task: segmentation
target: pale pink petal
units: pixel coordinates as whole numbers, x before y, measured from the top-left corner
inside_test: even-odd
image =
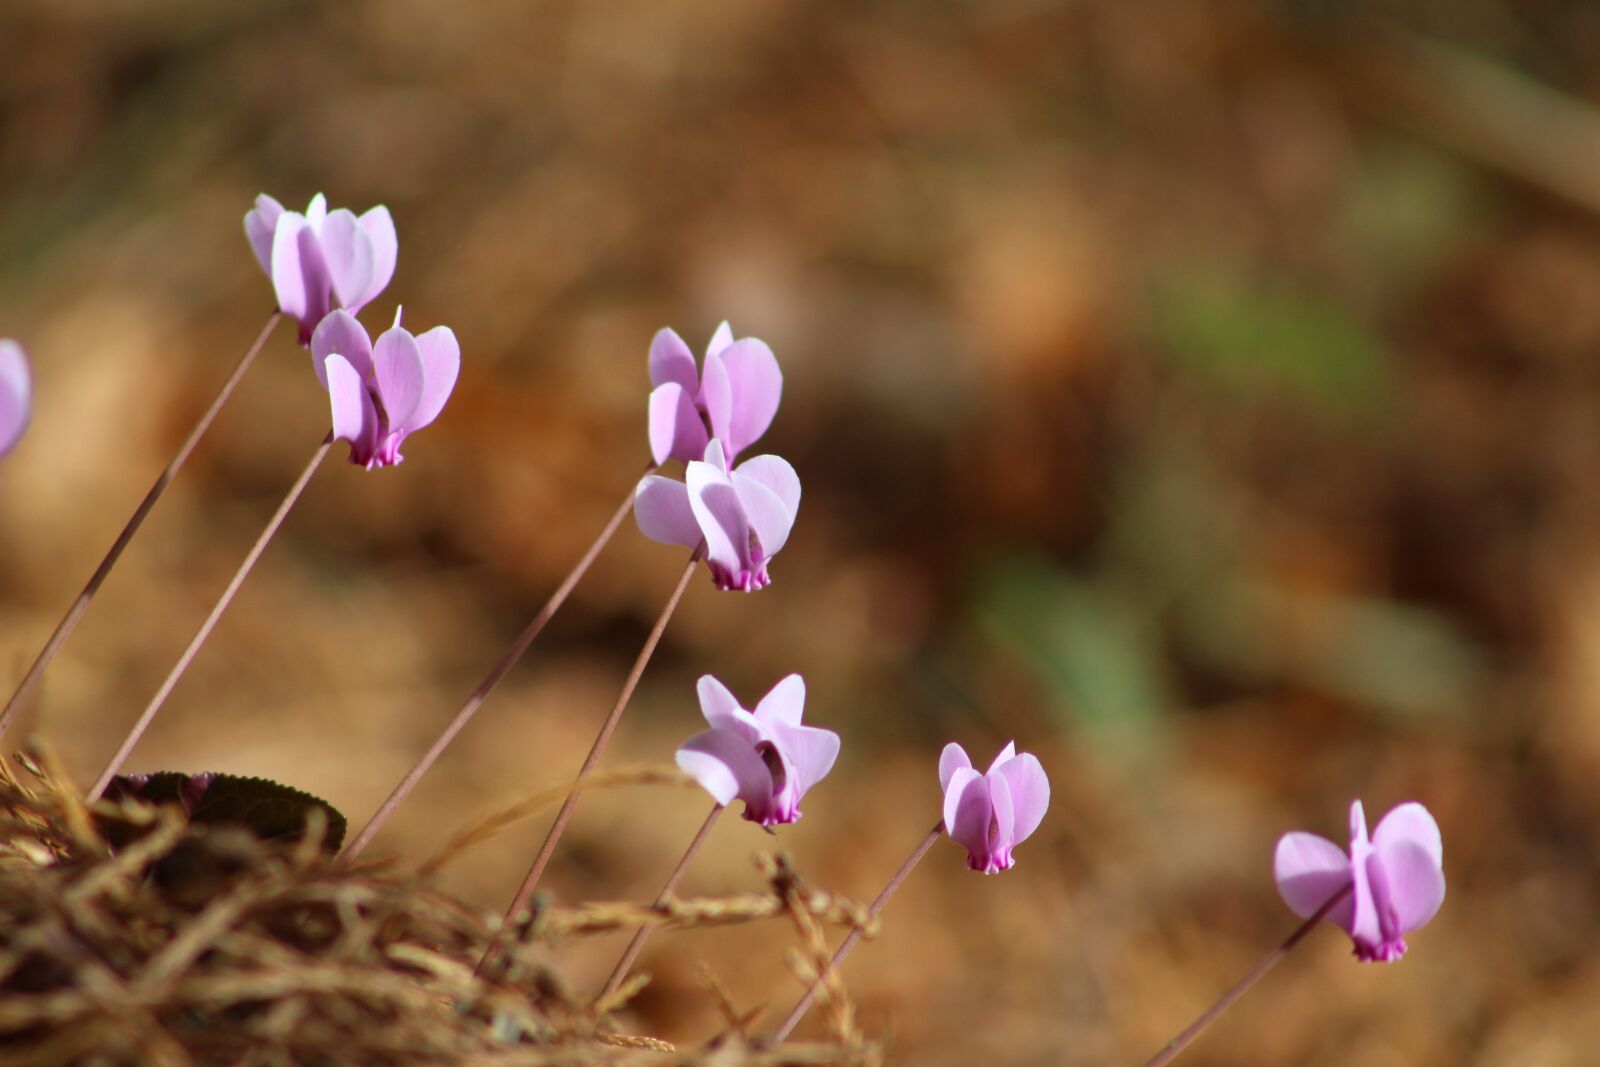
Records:
[[[732,329],[728,321],[724,320],[715,330],[708,344],[706,351],[707,355],[715,354],[720,352],[729,345],[733,343],[734,338]]]
[[[314,369],[320,382],[327,387],[324,365],[328,357],[336,354],[344,357],[356,371],[363,381],[370,380],[372,373],[372,344],[364,327],[347,311],[336,309],[324,317],[318,324],[312,335],[310,345]]]
[[[984,780],[989,787],[994,817],[990,829],[991,851],[1001,860],[1009,859],[1010,850],[1016,844],[1014,800],[1007,782],[1004,777],[997,775],[986,775]]]
[[[989,837],[993,811],[990,788],[984,778],[971,768],[958,768],[952,777],[945,796],[944,809],[945,830],[950,837],[967,848],[975,856],[986,857],[990,850]]]
[[[1002,749],[991,763],[987,773],[992,773],[999,767],[1006,762],[1016,757],[1015,741],[1010,741]]]
[[[773,492],[783,504],[791,516],[797,514],[801,496],[800,480],[792,465],[777,455],[761,455],[745,460],[737,469],[736,474],[759,483]]]
[[[754,479],[743,476],[742,471],[735,471],[730,478],[742,512],[750,528],[754,530],[762,552],[769,558],[783,548],[793,527],[795,515],[772,490]]]
[[[376,443],[377,425],[376,411],[369,393],[358,372],[342,355],[330,355],[326,362],[326,378],[330,400],[334,437],[351,443],[353,461],[364,464],[370,460]]]
[[[697,679],[696,690],[703,715],[710,721],[716,716],[728,716],[742,710],[740,703],[728,687],[713,675],[707,674]]]
[[[960,744],[952,742],[946,745],[942,751],[939,763],[939,778],[941,790],[948,793],[951,780],[956,771],[960,769],[970,769],[972,765],[969,757]]]
[[[319,232],[327,214],[327,202],[324,194],[318,193],[313,196],[305,213],[305,217],[314,231]]]
[[[371,243],[353,212],[345,208],[329,212],[320,230],[319,239],[338,305],[357,314],[371,285],[374,258]]]
[[[1008,785],[1015,812],[1014,844],[1020,844],[1034,833],[1048,809],[1050,794],[1049,782],[1040,762],[1031,753],[1024,753],[991,769],[990,776],[1003,779]]]
[[[715,355],[727,377],[732,403],[725,431],[721,431],[731,456],[741,452],[761,437],[771,424],[781,401],[782,376],[775,356],[764,342],[746,337],[727,346]],[[708,356],[708,375],[711,360]]]
[[[1352,874],[1349,858],[1337,844],[1321,836],[1299,831],[1285,834],[1277,844],[1274,860],[1274,875],[1280,895],[1291,910],[1303,918],[1308,918],[1317,911],[1337,892],[1351,882]],[[1350,933],[1353,927],[1351,898],[1347,896],[1328,916],[1328,920]]]
[[[677,333],[670,328],[662,328],[653,337],[649,351],[649,370],[652,386],[657,387],[669,383],[676,383],[693,399],[699,392],[699,381],[694,358],[690,350]]]
[[[380,335],[374,345],[373,356],[374,378],[391,432],[411,428],[411,419],[420,404],[424,387],[424,372],[421,351],[414,337],[402,327],[393,327]]]
[[[835,764],[840,748],[839,734],[824,729],[777,722],[768,724],[780,753],[792,768],[797,797],[803,795],[826,776]]]
[[[1378,846],[1373,861],[1381,863],[1386,877],[1388,902],[1394,909],[1401,934],[1415,930],[1426,924],[1436,914],[1445,897],[1445,881],[1443,873],[1430,848],[1420,842],[1408,838]]]
[[[750,526],[727,475],[710,463],[694,462],[687,465],[686,478],[690,503],[702,535],[706,542],[706,559],[713,565],[724,569],[726,573],[737,576],[750,570]],[[714,441],[708,454],[717,447]]]
[[[1396,806],[1382,818],[1372,834],[1372,844],[1378,851],[1402,841],[1413,841],[1422,847],[1432,856],[1435,866],[1442,866],[1442,838],[1437,822],[1422,804],[1411,802]]]
[[[244,228],[253,252],[263,270],[270,277],[272,273],[272,252],[275,229],[279,218],[284,212],[283,205],[265,193],[258,195],[253,209],[244,215]]]
[[[0,339],[0,456],[7,454],[16,446],[26,430],[31,419],[32,397],[32,380],[27,358],[21,345],[11,339]]]
[[[678,749],[676,755],[677,765],[711,794],[719,804],[726,805],[740,798],[753,809],[765,810],[770,802],[773,784],[771,773],[759,755],[744,739],[727,732],[713,729],[697,734]]]
[[[806,695],[806,687],[803,677],[797,672],[780,680],[759,702],[754,711],[756,718],[764,724],[769,726],[775,723],[782,723],[792,726],[799,726],[802,719]]]
[[[449,327],[437,326],[417,336],[415,340],[421,356],[423,372],[423,389],[416,409],[411,417],[409,429],[416,430],[428,425],[436,419],[452,392],[458,378],[460,367],[460,348],[458,340]]]
[[[633,509],[637,525],[645,536],[660,543],[696,547],[702,539],[702,534],[690,502],[687,488],[684,483],[652,474],[642,479],[636,489]]]
[[[358,220],[361,228],[369,240],[372,251],[372,262],[370,282],[365,294],[357,302],[358,306],[364,306],[380,295],[392,279],[397,260],[397,236],[394,223],[387,206],[379,205],[362,214]]]
[[[315,232],[303,217],[285,211],[275,231],[272,258],[272,277],[280,311],[300,323],[299,339],[301,344],[308,344],[313,329],[330,310],[331,282]]]
[[[727,433],[733,419],[734,401],[732,382],[719,352],[712,352],[706,356],[701,372],[700,389],[698,399],[699,405],[706,413],[713,436],[727,443]],[[728,447],[728,458],[731,463],[738,450]]]
[[[693,394],[678,383],[669,381],[658,386],[651,394],[649,400],[649,439],[653,460],[658,466],[676,458],[688,462],[698,459],[704,452],[708,439],[704,423],[692,400]]]

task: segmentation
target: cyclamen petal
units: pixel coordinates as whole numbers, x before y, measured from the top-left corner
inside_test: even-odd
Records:
[[[1038,759],[1029,753],[1016,753],[1014,743],[1006,745],[986,773],[977,772],[963,748],[952,742],[940,754],[939,775],[944,797],[944,823],[946,834],[968,850],[968,867],[987,874],[1009,869],[1014,864],[1013,849],[1033,834],[1049,807],[1049,782]]]
[[[1356,957],[1363,962],[1393,962],[1406,952],[1405,935],[1425,925],[1437,912],[1445,897],[1441,839],[1436,821],[1419,803],[1403,804],[1387,814],[1369,840],[1363,809],[1358,799],[1350,808],[1351,845],[1348,854],[1326,838],[1299,831],[1284,835],[1277,845],[1273,871],[1281,895],[1294,913],[1309,919],[1336,893],[1348,888],[1348,894],[1325,917],[1352,937]]]
[[[673,459],[691,461],[702,455],[709,440],[704,423],[694,404],[691,391],[677,382],[669,381],[658,386],[651,394],[649,400],[649,433],[652,459],[659,466]]]
[[[25,432],[31,419],[32,397],[32,378],[25,351],[18,342],[8,339],[0,339],[0,457],[13,450]]]
[[[786,676],[762,701],[754,714],[739,705],[735,696],[718,680],[707,674],[696,683],[701,709],[712,729],[696,735],[678,749],[677,763],[723,805],[736,797],[745,801],[744,818],[767,827],[795,822],[802,816],[799,806],[805,794],[831,771],[839,751],[839,736],[831,731],[800,724],[803,707],[791,706],[796,696],[803,702],[805,685],[799,675]]]

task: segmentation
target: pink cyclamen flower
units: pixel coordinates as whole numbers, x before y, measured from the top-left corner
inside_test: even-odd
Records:
[[[705,541],[706,559],[714,583],[718,589],[752,591],[769,585],[768,561],[785,545],[794,522],[801,494],[799,478],[788,462],[772,454],[753,457],[730,472],[720,439],[713,439],[706,447],[703,459],[687,463],[684,483],[653,474],[642,479],[635,492],[634,513],[639,529],[657,542],[694,547]]]
[[[720,324],[706,350],[703,369],[697,370],[693,355],[681,337],[669,327],[658,331],[650,345],[649,368],[653,388],[649,402],[649,437],[654,462],[659,465],[675,458],[686,463],[700,459],[711,436],[722,440],[729,464],[767,430],[781,399],[782,377],[775,357],[767,344],[754,338],[734,339],[728,322]]]
[[[407,435],[431,423],[442,409],[455,384],[460,366],[460,347],[451,329],[440,325],[416,337],[401,327],[398,309],[393,326],[372,342],[358,320],[342,309],[327,315],[315,330],[311,342],[314,369],[329,393],[335,438],[350,442],[352,462],[370,469],[402,463],[400,447]]]
[[[23,347],[13,340],[0,338],[0,457],[8,454],[21,439],[30,421],[32,402],[32,385],[30,369]]]
[[[271,196],[260,194],[253,209],[244,216],[244,227],[256,258],[273,283],[280,311],[299,322],[299,343],[307,345],[315,328],[335,306],[356,314],[383,291],[393,276],[397,257],[397,237],[392,218],[386,206],[378,205],[358,217],[345,208],[328,212],[325,197],[317,193],[304,213],[287,211]]]
[[[976,771],[963,747],[953,742],[944,747],[939,764],[939,776],[944,795],[944,827],[949,836],[968,850],[968,868],[990,875],[1013,867],[1012,849],[1034,833],[1048,808],[1051,788],[1039,760],[1030,753],[1016,753],[1014,741],[1003,748],[985,774]]]
[[[697,686],[702,712],[712,728],[692,738],[677,750],[676,763],[724,806],[739,798],[745,802],[744,818],[766,827],[796,822],[802,815],[798,805],[807,791],[831,772],[841,746],[838,735],[828,730],[800,725],[806,693],[802,676],[793,673],[780,681],[757,705],[754,712],[747,711],[721,682],[709,674],[700,678]]]
[[[1379,823],[1369,841],[1362,803],[1357,799],[1350,808],[1351,849],[1349,855],[1327,838],[1305,832],[1288,832],[1278,842],[1275,857],[1275,876],[1281,897],[1296,914],[1308,919],[1346,886],[1352,889],[1325,917],[1352,937],[1356,957],[1364,962],[1393,962],[1407,950],[1404,935],[1425,925],[1440,908],[1446,892],[1442,864],[1442,838],[1436,821],[1421,803],[1404,803],[1392,809]]]

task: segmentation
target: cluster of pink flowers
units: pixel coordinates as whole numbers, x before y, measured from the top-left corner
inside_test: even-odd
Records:
[[[403,327],[398,307],[391,327],[374,341],[354,317],[387,287],[397,264],[397,235],[389,210],[381,204],[358,216],[347,209],[328,210],[325,198],[318,193],[303,214],[285,210],[278,201],[262,193],[243,223],[257,260],[272,281],[280,312],[298,322],[300,341],[311,348],[314,373],[329,394],[334,438],[349,443],[351,462],[370,470],[403,462],[400,446],[407,435],[428,425],[438,416],[457,381],[461,348],[452,330],[441,325],[415,336]]]

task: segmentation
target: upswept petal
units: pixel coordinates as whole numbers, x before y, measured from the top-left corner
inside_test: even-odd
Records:
[[[1336,843],[1318,835],[1300,831],[1284,834],[1277,844],[1274,860],[1274,875],[1280,895],[1291,910],[1303,918],[1309,918],[1337,892],[1350,883],[1352,877],[1350,859]],[[1349,933],[1353,928],[1352,901],[1347,895],[1327,918]]]
[[[1014,805],[1015,821],[1013,845],[1022,843],[1034,833],[1047,811],[1050,798],[1050,788],[1048,779],[1038,759],[1030,753],[1025,753],[1000,763],[988,773],[991,778],[998,777],[1006,782]]]
[[[1407,802],[1392,808],[1379,822],[1372,835],[1372,845],[1379,851],[1403,841],[1413,841],[1422,847],[1433,859],[1435,866],[1442,865],[1442,837],[1437,822],[1424,806],[1415,802]]]
[[[1015,831],[1015,812],[1014,801],[1007,782],[1002,776],[990,774],[984,779],[989,788],[994,817],[990,827],[990,851],[1001,858],[1008,859],[1010,851],[1016,842]]]
[[[329,213],[320,229],[319,239],[334,293],[339,305],[353,312],[358,312],[371,285],[374,258],[371,243],[353,212],[346,209],[339,209]]]
[[[1436,914],[1445,897],[1445,880],[1442,870],[1428,846],[1415,840],[1403,839],[1377,848],[1373,858],[1382,865],[1386,876],[1389,902],[1394,909],[1401,934],[1420,928]]]
[[[795,516],[773,492],[755,480],[741,477],[737,470],[729,478],[740,510],[747,524],[754,532],[764,558],[772,556],[784,547],[792,529]]]
[[[375,448],[378,419],[372,399],[359,373],[344,356],[335,353],[326,359],[326,379],[330,400],[334,437],[352,444],[352,461],[363,464],[369,463]]]
[[[649,438],[653,460],[658,466],[676,458],[687,463],[696,460],[704,453],[708,440],[704,423],[693,401],[693,393],[677,382],[669,381],[656,387],[649,397]]]
[[[373,351],[374,381],[383,406],[390,432],[404,431],[411,428],[411,420],[420,403],[424,388],[424,371],[421,351],[414,337],[404,328],[396,326],[386,331],[377,338]]]
[[[696,692],[703,716],[710,722],[714,722],[715,717],[731,715],[742,709],[737,698],[726,685],[713,675],[708,674],[700,676],[696,684]]]
[[[372,248],[372,262],[369,286],[364,294],[355,304],[358,308],[371,302],[386,288],[393,276],[397,261],[397,234],[392,217],[386,206],[378,205],[361,214],[358,221]]]
[[[305,213],[305,217],[315,232],[319,231],[327,215],[327,202],[324,194],[318,193],[313,196]]]
[[[326,387],[327,381],[324,365],[328,357],[336,354],[344,357],[357,372],[363,381],[371,380],[372,372],[372,344],[364,327],[347,311],[340,309],[331,312],[319,322],[311,337],[310,346],[314,369],[320,382]]]
[[[1016,749],[1014,740],[1008,742],[996,756],[992,762],[986,773],[992,773],[998,768],[1008,761],[1016,757]]]
[[[263,192],[256,199],[254,207],[244,215],[244,229],[254,255],[264,272],[272,276],[272,252],[274,235],[278,219],[284,212],[282,204]]]
[[[735,490],[724,472],[710,462],[693,462],[686,468],[686,482],[690,504],[707,547],[706,555],[709,562],[736,576],[749,570],[750,525]],[[721,453],[714,440],[707,452],[708,456]]]
[[[733,332],[729,322],[725,319],[715,330],[708,344],[706,351],[707,356],[720,352],[734,342]]]
[[[32,394],[31,373],[23,347],[12,339],[0,339],[0,455],[8,454],[16,445],[26,430],[31,418]]]
[[[941,790],[948,793],[951,780],[957,770],[973,768],[970,759],[962,746],[955,742],[950,742],[942,750],[939,765],[939,777]]]
[[[695,780],[721,804],[726,805],[736,798],[743,800],[759,818],[770,803],[773,782],[770,771],[754,748],[733,734],[713,729],[697,734],[678,749],[676,755],[677,765]]]
[[[770,726],[776,723],[782,723],[792,726],[799,726],[802,720],[806,694],[804,678],[796,672],[780,680],[758,703],[753,714],[763,725]]]
[[[649,372],[652,386],[657,387],[669,383],[674,383],[682,387],[689,395],[692,401],[699,393],[699,377],[692,353],[680,336],[672,328],[661,328],[653,337],[649,351]]]
[[[415,341],[421,356],[423,375],[423,388],[417,406],[410,419],[409,429],[413,431],[423,428],[436,419],[451,394],[459,376],[461,355],[459,343],[452,329],[444,326],[437,326],[415,337]]]
[[[705,412],[710,425],[713,437],[727,442],[727,431],[732,421],[735,399],[732,382],[720,353],[710,353],[705,358],[700,376],[699,405]],[[727,459],[730,463],[736,456],[738,450],[729,445]]]
[[[280,310],[300,323],[301,343],[306,343],[313,328],[328,311],[328,296],[331,285],[316,234],[304,216],[284,211],[275,229],[272,254],[272,279]]]
[[[779,752],[792,769],[794,783],[797,796],[802,796],[824,778],[833,768],[840,750],[840,737],[830,730],[778,722],[768,724]]]
[[[784,505],[791,517],[797,513],[801,497],[801,485],[797,474],[790,463],[777,455],[766,454],[749,458],[739,465],[735,475],[757,482],[773,492]]]
[[[944,809],[945,828],[948,835],[975,855],[987,855],[989,850],[989,833],[993,812],[991,792],[985,779],[971,768],[959,768],[953,775],[945,796]]]
[[[645,536],[660,543],[695,547],[702,541],[702,534],[685,483],[655,475],[650,475],[642,479],[636,488],[633,507],[636,524]]]
[[[779,407],[782,389],[782,377],[776,357],[764,342],[753,338],[745,338],[729,344],[707,360],[708,372],[713,357],[719,361],[728,380],[732,403],[726,426],[716,432],[725,438],[730,454],[737,454],[759,439],[769,427]]]

